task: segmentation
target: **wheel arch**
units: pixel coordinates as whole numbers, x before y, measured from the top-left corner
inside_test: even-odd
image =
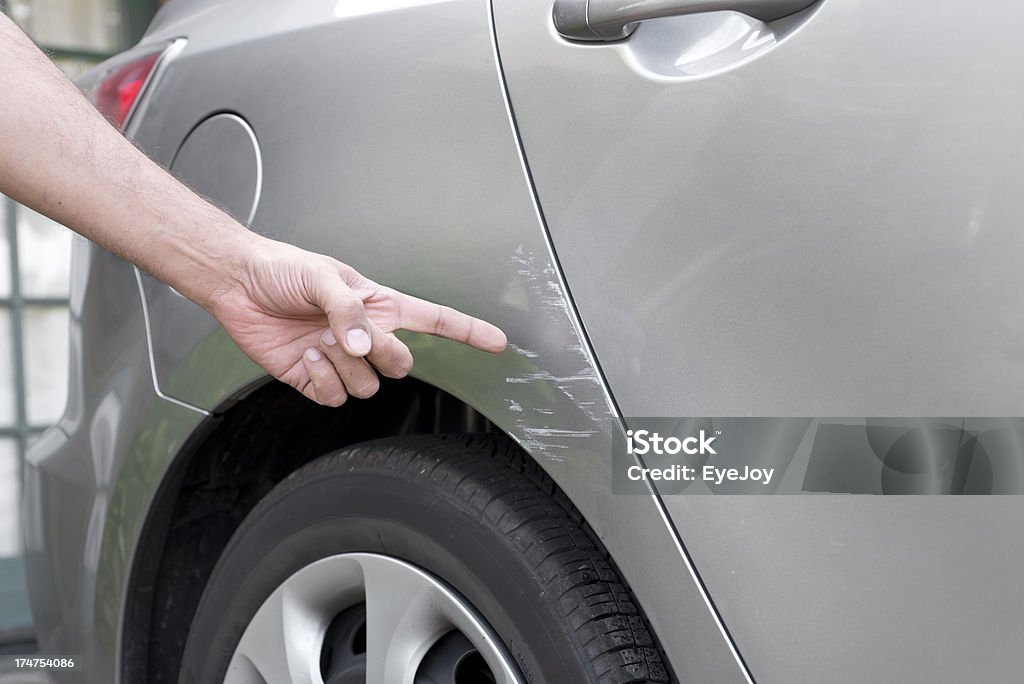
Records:
[[[316,456],[351,444],[387,436],[465,432],[492,434],[507,440],[507,435],[468,404],[425,382],[409,378],[400,381],[384,380],[377,395],[368,400],[351,401],[339,409],[317,406],[281,383],[261,381],[228,400],[197,427],[171,462],[149,507],[131,565],[121,631],[121,681],[171,682],[168,665],[180,654],[185,632],[204,586],[222,550],[247,513],[273,486]],[[522,450],[528,460],[538,461]]]

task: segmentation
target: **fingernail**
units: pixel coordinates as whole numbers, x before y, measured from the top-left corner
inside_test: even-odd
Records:
[[[317,349],[313,348],[308,348],[305,353],[305,357],[310,361],[315,362],[319,361],[323,358],[321,353]]]
[[[336,338],[331,330],[327,329],[321,336],[321,340],[324,344],[328,346],[334,346],[337,342]]]
[[[360,328],[353,328],[347,332],[346,337],[347,345],[352,353],[360,355],[365,355],[370,351],[371,345],[371,341],[369,336],[366,331]]]

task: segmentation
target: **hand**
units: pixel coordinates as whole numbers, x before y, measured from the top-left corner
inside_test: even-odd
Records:
[[[404,294],[371,281],[341,262],[285,244],[259,238],[243,257],[231,285],[219,292],[208,307],[243,352],[277,379],[287,383],[312,400],[325,405],[340,406],[350,396],[367,399],[380,388],[377,373],[398,379],[408,374],[414,362],[410,351],[393,333],[398,329],[429,333],[467,344],[494,354],[504,349],[507,338],[497,327],[457,311]]]

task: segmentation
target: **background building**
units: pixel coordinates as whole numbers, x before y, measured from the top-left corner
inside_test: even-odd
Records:
[[[0,195],[0,648],[23,652],[24,642],[31,638],[31,627],[24,587],[20,527],[21,472],[25,451],[34,438],[62,414],[66,399],[68,363],[68,328],[67,297],[71,233],[66,229]],[[113,54],[138,41],[159,5],[158,0],[0,0],[0,9],[19,23],[65,72],[74,77]]]

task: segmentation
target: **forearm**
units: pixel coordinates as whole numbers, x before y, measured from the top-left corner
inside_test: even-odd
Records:
[[[199,198],[123,138],[8,18],[0,15],[0,192],[54,219],[155,275],[207,309],[230,275],[234,260],[245,251],[241,245],[258,238],[218,209]]]

